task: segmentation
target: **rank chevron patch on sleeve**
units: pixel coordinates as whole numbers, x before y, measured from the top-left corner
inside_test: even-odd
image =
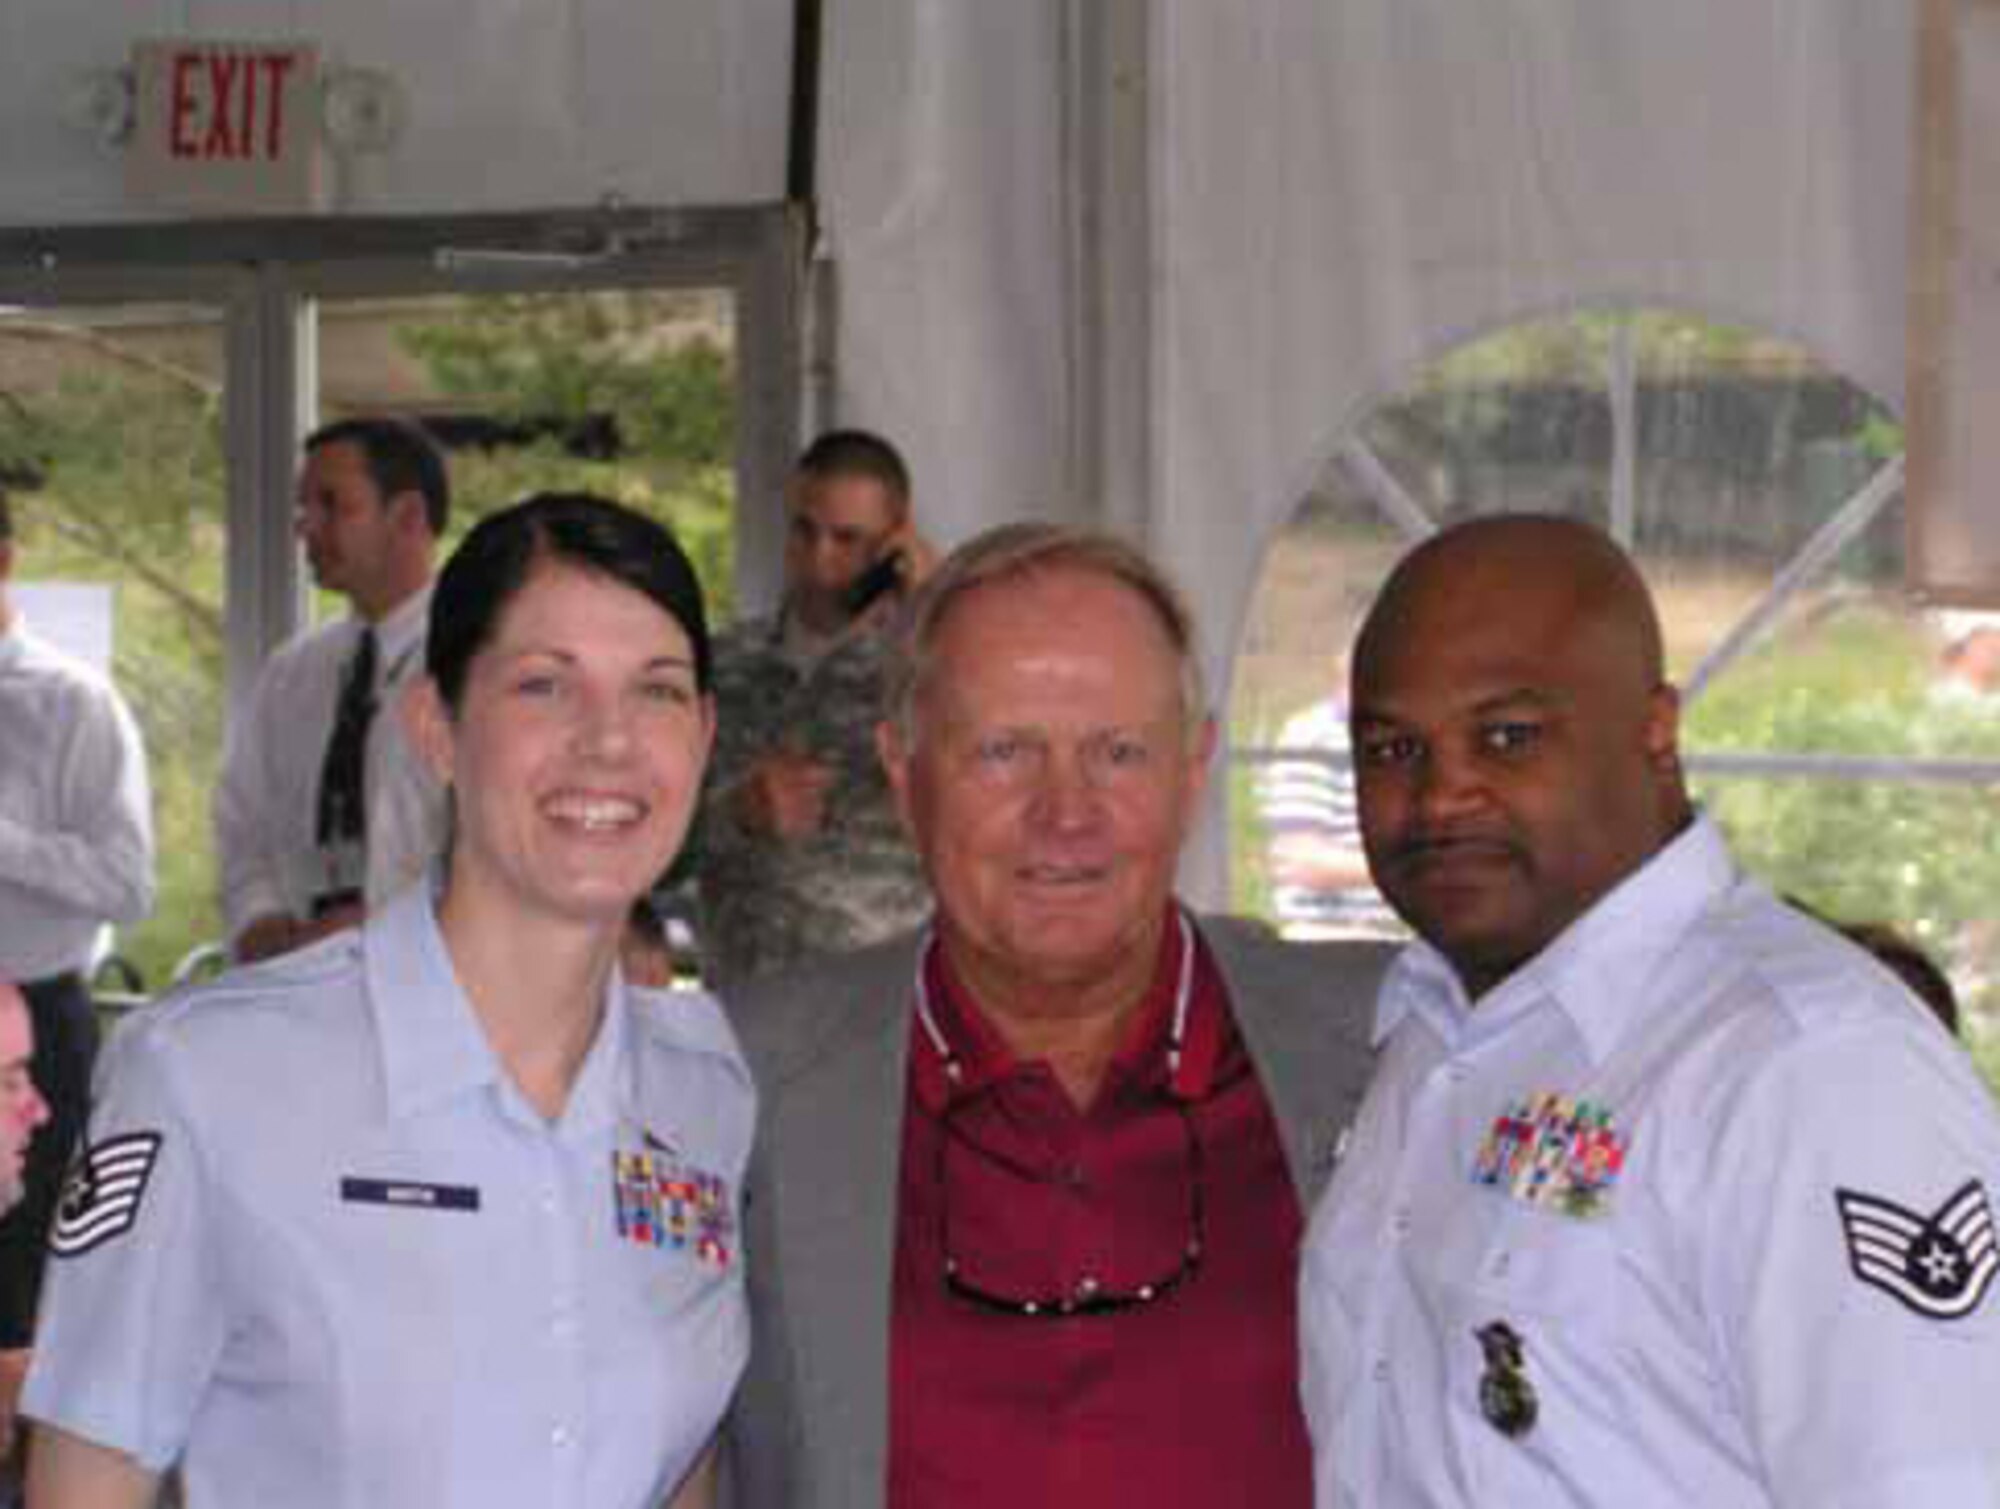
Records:
[[[89,1145],[74,1162],[67,1177],[49,1239],[49,1250],[53,1256],[67,1258],[81,1255],[132,1229],[162,1139],[157,1132],[139,1132],[116,1136]]]
[[[1973,1178],[1949,1195],[1938,1209],[1926,1215],[1872,1194],[1845,1189],[1835,1190],[1850,1266],[1858,1279],[1890,1295],[1918,1314],[1937,1320],[1954,1320],[1970,1314],[1979,1306],[2000,1267],[2000,1240],[1983,1183]]]

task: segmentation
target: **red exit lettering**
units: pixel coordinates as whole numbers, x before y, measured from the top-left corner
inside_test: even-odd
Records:
[[[203,49],[175,54],[171,61],[168,94],[169,117],[168,150],[173,158],[238,160],[277,159],[284,143],[285,79],[298,61],[294,54]]]

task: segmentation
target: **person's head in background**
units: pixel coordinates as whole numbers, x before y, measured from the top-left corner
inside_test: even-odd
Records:
[[[433,576],[437,543],[449,522],[449,479],[442,453],[426,431],[411,421],[385,417],[343,419],[321,427],[307,437],[297,491],[295,527],[319,588],[347,596],[358,616],[376,622],[423,588]]]
[[[1947,975],[1918,944],[1885,921],[1840,921],[1795,894],[1787,893],[1783,898],[1787,904],[1863,948],[1899,978],[1953,1036],[1958,1036],[1960,1013],[1956,993]]]
[[[30,1068],[34,1049],[34,1032],[29,1008],[23,993],[12,982],[0,982],[0,1216],[11,1210],[22,1199],[24,1158],[35,1131],[49,1119],[50,1111],[32,1077]]]
[[[849,594],[870,567],[893,550],[909,526],[911,490],[908,468],[894,446],[878,435],[858,429],[840,429],[821,434],[800,457],[787,493],[787,528],[784,555],[786,606],[807,630],[825,635],[839,628],[850,615]]]
[[[1960,1012],[1955,990],[1944,972],[1921,947],[1889,925],[1877,921],[1837,924],[1840,933],[1867,950],[1899,977],[1953,1036],[1959,1035]]]

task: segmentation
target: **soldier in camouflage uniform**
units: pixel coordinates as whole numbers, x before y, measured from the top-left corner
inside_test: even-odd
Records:
[[[850,950],[915,927],[929,914],[929,892],[901,828],[875,749],[884,660],[904,596],[929,566],[929,553],[910,529],[908,474],[892,446],[863,431],[837,431],[821,437],[802,456],[789,497],[784,600],[777,615],[742,622],[717,639],[714,678],[719,728],[709,767],[697,869],[704,974],[716,985],[790,965],[808,953]],[[888,559],[897,562],[895,578],[864,606],[854,601],[856,587]]]

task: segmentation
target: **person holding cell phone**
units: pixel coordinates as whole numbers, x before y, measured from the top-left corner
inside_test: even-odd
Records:
[[[699,890],[701,953],[705,978],[717,986],[785,968],[814,953],[850,951],[909,930],[928,915],[930,894],[899,824],[874,747],[888,632],[911,590],[929,570],[933,555],[914,529],[908,468],[890,442],[862,430],[822,434],[801,456],[787,495],[784,596],[776,614],[742,621],[718,637],[716,656],[718,734],[692,867]]]

